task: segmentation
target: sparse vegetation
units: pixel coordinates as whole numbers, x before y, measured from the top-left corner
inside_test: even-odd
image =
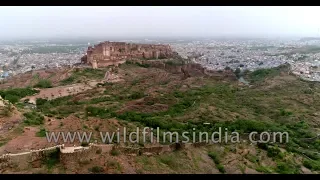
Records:
[[[111,168],[115,168],[119,171],[121,171],[121,167],[119,163],[119,162],[112,160],[111,160],[107,162],[107,166]]]
[[[60,82],[61,85],[66,85],[74,83],[78,81],[78,80],[87,79],[102,79],[104,77],[105,73],[105,71],[100,69],[84,68],[86,69],[77,69],[74,71],[73,72],[71,76],[61,81]]]
[[[246,157],[250,162],[255,163],[259,163],[259,158],[256,156],[251,154],[247,154]]]
[[[6,144],[7,142],[2,141],[1,143],[0,141],[0,147]]]
[[[88,160],[79,160],[79,164],[82,165],[86,165],[90,164],[90,161]]]
[[[8,104],[3,107],[2,108],[1,110],[0,108],[0,117],[11,117],[13,111],[12,104],[8,103],[10,104]]]
[[[159,161],[162,163],[167,165],[171,168],[176,168],[177,166],[176,158],[173,158],[175,157],[171,154],[169,155],[161,155],[163,156],[159,157]]]

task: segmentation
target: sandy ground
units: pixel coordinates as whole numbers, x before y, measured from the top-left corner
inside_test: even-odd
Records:
[[[72,95],[80,93],[94,88],[99,82],[95,81],[91,81],[87,83],[89,84],[81,84],[83,83],[69,85],[65,86],[61,86],[52,88],[42,89],[40,91],[37,95],[32,96],[28,96],[22,99],[22,101],[29,99],[29,103],[36,104],[36,99],[39,98],[51,100],[57,98]]]
[[[46,138],[37,137],[35,133],[39,131],[39,129],[35,127],[25,127],[24,130],[24,132],[20,135],[16,137],[0,148],[0,152],[1,154],[10,153],[20,153],[25,151],[34,150],[42,148],[49,147],[54,145],[56,144],[51,144],[47,142]]]

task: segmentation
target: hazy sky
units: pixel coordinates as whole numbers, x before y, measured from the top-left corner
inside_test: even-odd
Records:
[[[166,36],[220,36],[237,35],[241,36],[256,35],[272,36],[277,35],[317,36],[320,25],[320,7],[221,7],[137,7],[72,7],[0,7],[0,38],[39,37],[70,36],[70,37],[79,36]]]

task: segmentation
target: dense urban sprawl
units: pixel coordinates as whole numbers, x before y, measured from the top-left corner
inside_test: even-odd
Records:
[[[270,68],[278,66],[285,63],[291,64],[293,73],[300,76],[305,79],[312,81],[320,81],[320,41],[314,40],[303,41],[298,39],[292,40],[252,39],[254,40],[244,39],[203,39],[201,40],[177,40],[168,42],[174,50],[184,57],[201,64],[209,69],[217,70],[221,70],[228,67],[234,70],[238,68],[251,71],[262,68]],[[39,42],[35,43],[30,43],[0,44],[0,75],[2,79],[13,75],[26,72],[35,69],[40,69],[72,65],[79,62],[85,51],[88,45],[87,43],[77,44],[58,44],[47,42]],[[138,41],[140,43],[166,43],[165,41],[149,40]]]

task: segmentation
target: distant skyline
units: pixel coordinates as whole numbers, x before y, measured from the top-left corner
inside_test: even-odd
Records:
[[[203,7],[199,6],[193,7],[163,7],[159,6],[129,7],[97,7],[91,6],[87,7],[79,6],[73,7],[69,6],[65,7],[26,7],[0,7],[0,40],[48,38],[70,38],[85,37],[96,38],[101,37],[105,38],[116,37],[122,38],[139,37],[248,37],[318,37],[320,25],[320,7],[305,6],[301,7],[294,6],[268,7],[244,7],[246,6],[228,7],[219,6],[213,7]]]

